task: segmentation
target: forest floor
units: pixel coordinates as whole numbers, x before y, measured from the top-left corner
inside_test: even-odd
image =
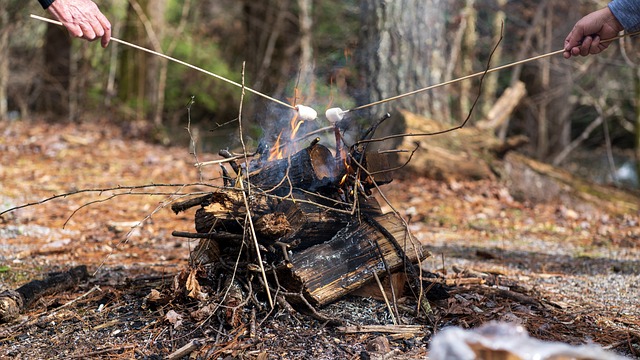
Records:
[[[280,307],[271,313],[265,309],[240,309],[241,315],[234,327],[224,324],[229,307],[197,320],[194,310],[203,308],[202,302],[174,295],[169,302],[158,306],[152,299],[172,292],[175,275],[189,273],[189,254],[197,242],[171,236],[172,231],[193,231],[193,211],[175,215],[168,206],[183,194],[208,190],[201,185],[178,186],[201,181],[193,156],[186,148],[158,146],[123,136],[120,128],[107,124],[47,124],[39,121],[0,122],[0,211],[39,201],[57,194],[73,194],[6,213],[0,217],[0,292],[78,265],[88,265],[91,278],[71,291],[47,296],[36,302],[16,322],[0,325],[0,358],[34,359],[55,358],[161,359],[195,339],[192,356],[203,358],[312,358],[317,359],[426,358],[431,337],[447,325],[474,328],[492,320],[521,325],[535,338],[572,344],[595,343],[615,353],[640,357],[640,213],[617,216],[595,209],[570,208],[560,203],[531,204],[514,200],[501,182],[443,182],[420,178],[396,179],[382,189],[392,205],[410,220],[412,233],[434,254],[422,264],[424,269],[453,279],[464,272],[484,275],[483,283],[453,286],[450,299],[431,302],[432,312],[427,318],[412,318],[408,311],[402,311],[404,323],[424,325],[423,329],[407,335],[357,332],[352,333]],[[356,325],[391,324],[385,303],[371,298],[348,297],[317,311]],[[203,180],[218,177],[216,168],[204,168]],[[218,159],[215,155],[199,154],[199,161]]]

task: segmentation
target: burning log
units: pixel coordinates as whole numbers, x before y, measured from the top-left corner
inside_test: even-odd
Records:
[[[287,195],[295,189],[304,189],[312,192],[331,185],[335,183],[340,171],[339,167],[336,163],[330,150],[321,144],[315,143],[310,146],[300,151],[289,157],[265,163],[261,168],[249,174],[250,183],[268,193],[281,196]]]

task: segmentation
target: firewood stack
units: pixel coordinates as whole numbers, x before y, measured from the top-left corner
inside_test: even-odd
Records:
[[[385,154],[366,151],[366,144],[356,144],[346,151],[331,151],[316,138],[306,147],[288,156],[274,160],[255,159],[248,165],[228,162],[233,172],[224,169],[225,186],[209,194],[172,205],[176,213],[198,206],[195,215],[196,233],[174,233],[174,235],[202,239],[192,253],[192,259],[198,265],[219,265],[222,271],[233,269],[239,258],[238,271],[250,274],[264,268],[271,287],[279,286],[282,292],[302,294],[307,301],[316,306],[325,305],[373,281],[375,277],[384,278],[400,270],[412,273],[414,282],[418,281],[416,262],[430,255],[409,233],[402,219],[393,213],[382,214],[380,205],[372,193],[377,187],[389,183],[391,167]],[[262,255],[263,267],[259,266],[257,251]],[[257,242],[252,239],[254,232]]]

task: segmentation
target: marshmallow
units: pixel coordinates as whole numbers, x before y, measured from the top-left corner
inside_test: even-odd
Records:
[[[327,110],[326,109],[325,115],[328,121],[333,125],[334,125],[338,122],[343,119],[344,115],[346,112],[339,108],[331,108]]]
[[[317,112],[313,109],[310,107],[302,105],[296,105],[295,107],[298,112],[299,118],[303,121],[312,121],[316,119],[317,117]]]

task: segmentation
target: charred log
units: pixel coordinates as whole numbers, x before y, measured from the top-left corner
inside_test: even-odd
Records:
[[[66,272],[53,273],[43,280],[35,280],[28,283],[15,290],[8,290],[0,293],[0,323],[10,322],[16,319],[20,313],[27,309],[36,301],[44,296],[68,290],[76,286],[81,282],[87,279],[89,275],[87,271],[87,267],[83,265],[75,267]]]
[[[374,278],[374,272],[381,276],[386,273],[385,262],[389,271],[394,272],[401,268],[404,262],[403,257],[398,255],[396,247],[378,228],[367,222],[352,221],[342,229],[329,241],[309,248],[291,256],[291,265],[280,268],[281,283],[287,278],[287,288],[304,288],[305,296],[317,305],[325,305],[340,298],[370,281]],[[412,262],[426,258],[430,254],[418,244],[413,244],[407,235],[407,231],[403,223],[393,214],[375,216],[376,221],[387,229],[393,236],[396,242],[402,245],[405,253]]]
[[[315,143],[289,157],[265,163],[263,167],[251,173],[249,179],[252,185],[256,186],[268,193],[282,196],[287,195],[295,189],[304,189],[312,192],[331,185],[335,183],[339,173],[339,169],[330,150],[323,145]]]

